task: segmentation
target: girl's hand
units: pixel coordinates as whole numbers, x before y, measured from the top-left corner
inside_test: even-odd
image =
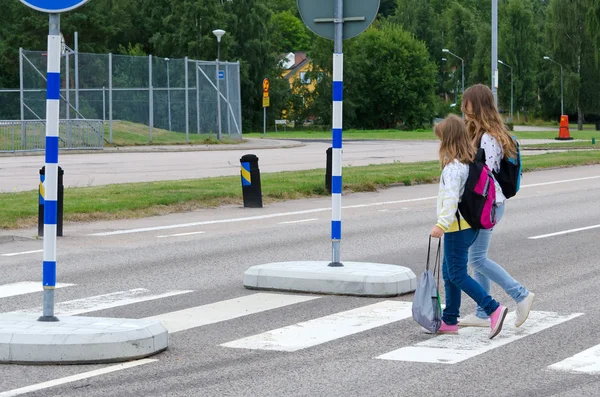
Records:
[[[444,231],[437,225],[432,228],[430,235],[435,238],[442,238],[444,234]]]

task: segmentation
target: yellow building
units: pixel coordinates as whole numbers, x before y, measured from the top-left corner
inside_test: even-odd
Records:
[[[305,52],[299,51],[301,52],[291,52],[283,56],[281,61],[283,72],[281,76],[289,82],[290,88],[293,88],[296,81],[300,81],[301,84],[306,85],[306,88],[311,92],[315,89],[316,81],[307,76],[307,72],[312,72],[312,62]]]

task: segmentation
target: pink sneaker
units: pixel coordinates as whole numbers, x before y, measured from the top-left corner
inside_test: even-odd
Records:
[[[508,312],[507,308],[501,305],[490,315],[490,323],[491,331],[489,335],[489,339],[492,339],[499,334],[502,328],[503,323]]]
[[[437,333],[440,334],[458,334],[458,325],[447,325],[443,320]]]

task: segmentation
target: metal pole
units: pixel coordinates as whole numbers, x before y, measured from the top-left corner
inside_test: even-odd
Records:
[[[153,72],[152,63],[152,55],[149,55],[149,111],[149,142],[152,142],[152,135],[154,122],[153,107],[153,81],[152,77]]]
[[[222,131],[221,130],[221,109],[220,90],[219,69],[220,46],[220,43],[218,43],[218,56],[216,62],[216,66],[217,88],[217,111],[218,131],[217,138],[220,142],[222,136],[221,135]]]
[[[20,73],[19,71],[20,81],[20,107],[21,129],[21,143],[22,149],[26,149],[26,132],[24,118],[24,87],[23,64],[23,49],[19,47],[19,67]]]
[[[263,106],[263,135],[266,135],[266,107]]]
[[[171,106],[170,85],[170,72],[169,65],[170,61],[166,60],[167,66],[167,84],[168,104],[168,119],[169,131],[172,131],[171,110]]]
[[[513,117],[514,96],[514,75],[512,67],[510,67],[511,73],[511,109],[510,113],[511,123],[514,123],[513,119],[514,115]]]
[[[80,118],[79,117],[79,59],[78,54],[79,56],[78,47],[78,32],[74,32],[74,46],[75,54],[74,52],[75,72],[75,99],[76,119]]]
[[[230,67],[228,62],[225,66],[226,74],[225,72],[226,94],[226,101],[229,108],[230,109],[226,109],[227,121],[227,131],[229,137],[231,134],[231,116],[230,111],[231,113],[230,94],[229,87],[230,71]]]
[[[103,85],[102,89],[103,103],[103,124],[106,120],[106,97],[105,88]]]
[[[60,87],[61,42],[60,29],[60,14],[49,14],[49,30],[47,56],[47,86],[46,119],[45,174],[44,186],[45,190],[44,215],[43,262],[43,314],[38,320],[47,322],[59,320],[54,316],[54,292],[56,284],[56,245],[57,229],[58,161],[59,129]]]
[[[188,57],[184,58],[185,65],[184,69],[185,81],[185,121],[186,125],[185,129],[186,133],[186,143],[189,142],[189,84],[188,80],[189,78],[188,61]]]
[[[113,142],[112,136],[113,128],[113,99],[112,95],[113,93],[112,74],[113,76],[112,69],[112,64],[113,66],[112,57],[112,53],[109,53],[109,144]]]
[[[462,64],[462,92],[464,95],[465,86],[465,82],[464,65],[464,59],[461,58]]]
[[[200,134],[200,101],[199,80],[199,66],[197,61],[195,62],[196,82],[196,106],[197,128],[197,134]]]
[[[332,262],[328,265],[334,267],[339,267],[343,266],[341,262],[341,213],[342,191],[342,142],[343,126],[342,122],[343,114],[343,6],[343,0],[336,0],[334,11],[334,43],[333,66],[333,90],[332,94],[333,98],[332,119],[332,224],[331,228],[332,248]]]
[[[238,126],[238,131],[237,131],[240,136],[240,140],[242,136],[242,121],[241,100],[241,90],[240,67],[240,63],[241,62],[237,61],[237,89],[238,89],[236,98],[237,97],[239,99],[237,108],[238,110],[238,121],[235,126]]]
[[[498,0],[492,0],[492,52],[491,56],[492,60],[491,62],[492,84],[492,91],[494,99],[496,106],[498,106],[498,92],[497,94],[498,78]]]
[[[563,90],[563,67],[564,66],[560,65],[561,69],[561,116],[564,115],[564,107]]]
[[[70,114],[70,75],[69,71],[70,67],[69,54],[68,50],[65,54],[65,78],[66,100],[66,119],[67,147],[71,147]]]

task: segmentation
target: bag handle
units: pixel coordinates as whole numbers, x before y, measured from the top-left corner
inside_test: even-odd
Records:
[[[433,272],[435,273],[437,269],[438,277],[438,281],[439,283],[439,279],[441,256],[441,239],[442,238],[438,239],[438,245],[436,255]],[[429,270],[430,266],[430,262],[431,244],[432,236],[429,236],[428,251],[427,255],[426,270]]]

